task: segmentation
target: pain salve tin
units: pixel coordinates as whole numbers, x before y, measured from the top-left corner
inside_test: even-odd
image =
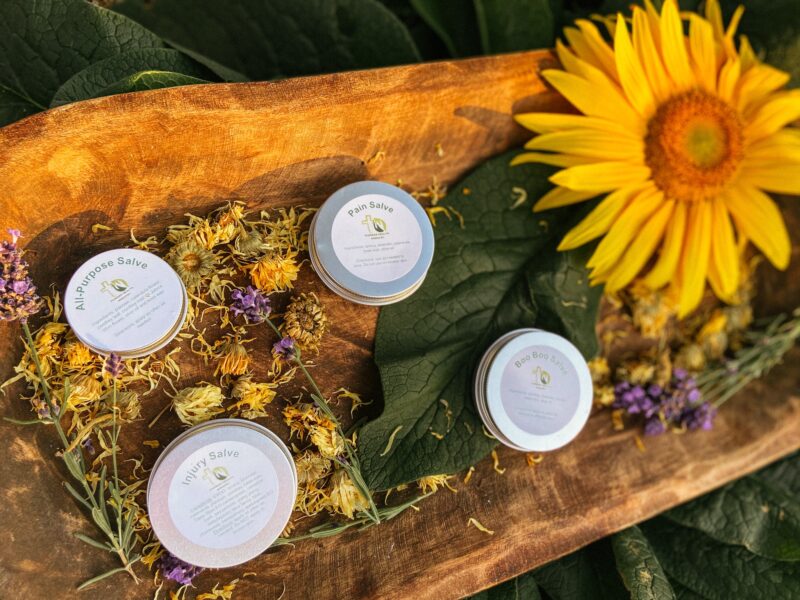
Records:
[[[178,558],[193,565],[210,568],[222,568],[241,564],[259,555],[272,545],[287,525],[293,508],[297,491],[297,476],[293,459],[287,447],[273,432],[258,424],[240,419],[217,419],[192,427],[173,440],[164,450],[151,471],[147,491],[148,512],[154,533],[163,546]]]
[[[578,349],[564,337],[541,330],[528,328],[511,331],[494,342],[484,354],[477,368],[474,383],[474,393],[477,409],[486,428],[503,444],[521,451],[549,451],[562,447],[574,439],[584,427],[591,410],[593,395],[592,379],[586,362]]]
[[[162,259],[152,253],[136,249],[117,249],[107,251],[92,257],[78,268],[68,283],[64,297],[65,315],[76,337],[93,350],[101,354],[117,353],[124,358],[134,358],[149,354],[167,345],[179,332],[185,320],[188,308],[188,300],[186,290],[178,274]]]
[[[425,210],[412,196],[395,186],[375,181],[361,181],[344,186],[329,197],[314,217],[309,231],[309,252],[313,269],[327,286],[342,297],[357,303],[368,305],[385,305],[400,301],[418,289],[424,280],[432,261],[434,249],[433,229]]]

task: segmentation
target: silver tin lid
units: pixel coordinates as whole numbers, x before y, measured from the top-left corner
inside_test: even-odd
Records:
[[[535,329],[523,329],[510,332],[499,339],[489,348],[480,362],[475,377],[475,398],[478,411],[488,430],[504,444],[522,451],[549,451],[563,446],[575,438],[585,425],[591,411],[593,393],[591,377],[587,364],[580,352],[566,339],[555,334]]]
[[[166,549],[185,562],[201,567],[220,568],[242,564],[267,550],[286,527],[293,509],[297,490],[297,476],[293,459],[287,447],[273,432],[256,423],[239,419],[217,419],[194,427],[184,432],[169,444],[154,465],[148,482],[147,495],[148,512],[155,535]]]
[[[315,216],[310,228],[309,243],[312,265],[320,277],[332,290],[346,298],[363,304],[380,305],[396,302],[410,295],[421,285],[431,264],[434,250],[434,238],[432,226],[426,212],[414,198],[398,187],[375,181],[363,181],[347,185],[330,196]]]

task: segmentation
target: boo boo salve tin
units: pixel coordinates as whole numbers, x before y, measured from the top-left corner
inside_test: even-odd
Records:
[[[106,355],[113,352],[124,358],[134,358],[144,356],[164,347],[177,335],[185,320],[188,308],[188,300],[186,290],[178,274],[162,259],[151,253],[136,249],[118,249],[104,252],[93,257],[80,266],[69,281],[64,296],[64,312],[70,326],[78,339],[95,352]]]
[[[425,211],[415,199],[400,188],[378,181],[361,181],[343,187],[329,197],[314,217],[309,230],[309,252],[312,266],[319,277],[332,291],[353,302],[368,305],[385,305],[400,301],[414,293],[424,280],[432,261],[434,249],[433,229]]]
[[[239,419],[216,419],[188,429],[170,443],[157,460],[151,472],[147,489],[148,513],[155,536],[167,550],[183,561],[200,567],[220,568],[238,565],[258,556],[271,546],[287,525],[294,505],[297,489],[297,476],[293,459],[287,447],[273,432],[253,422]]]
[[[590,414],[593,396],[592,379],[586,362],[578,349],[566,339],[555,334],[535,329],[520,329],[509,332],[494,342],[483,355],[476,371],[474,383],[474,396],[479,415],[487,430],[505,445],[521,451],[536,452],[555,450],[572,441],[583,428]]]

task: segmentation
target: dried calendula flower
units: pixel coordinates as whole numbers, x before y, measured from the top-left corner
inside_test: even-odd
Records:
[[[78,407],[99,400],[103,393],[103,385],[93,374],[79,374],[70,380],[68,404],[72,407]]]
[[[612,405],[615,399],[614,386],[609,384],[601,385],[594,388],[594,401],[597,406],[606,407]]]
[[[616,380],[625,380],[637,385],[642,385],[648,383],[653,379],[655,372],[655,365],[646,360],[633,360],[625,363],[617,369],[616,376]]]
[[[234,239],[240,231],[241,227],[240,224],[245,214],[244,207],[241,203],[231,203],[219,216],[214,226],[215,239],[217,244],[228,243]]]
[[[130,422],[139,418],[141,414],[141,402],[138,394],[133,391],[118,392],[116,403],[118,411],[118,418],[124,422]],[[105,401],[110,404],[111,401],[110,396],[106,393]]]
[[[332,476],[328,488],[328,506],[334,512],[342,514],[348,518],[352,519],[355,513],[368,510],[369,506],[367,500],[361,493],[344,470],[337,470]]]
[[[187,240],[174,246],[166,256],[166,260],[175,270],[189,289],[193,289],[199,286],[215,272],[216,259],[212,252],[195,241]]]
[[[610,368],[607,360],[605,357],[599,356],[587,362],[591,374],[593,383],[597,385],[601,385],[610,382]]]
[[[631,298],[630,305],[634,324],[643,336],[653,338],[659,338],[663,336],[667,325],[677,313],[677,303],[667,291],[655,291],[646,286],[642,280],[635,280],[628,290]]]
[[[721,310],[716,310],[702,327],[698,333],[696,339],[697,343],[701,346],[707,358],[713,360],[721,358],[728,346],[727,321],[727,315]]]
[[[702,370],[706,364],[706,357],[702,348],[697,344],[692,343],[681,347],[674,359],[674,366],[685,369],[689,371],[696,372]]]
[[[64,354],[63,358],[65,367],[73,370],[82,368],[94,360],[94,356],[89,348],[78,340],[73,340],[66,343],[64,347]]]
[[[303,484],[318,481],[328,476],[331,470],[332,465],[332,461],[312,451],[305,451],[295,458],[295,462],[299,484]]]
[[[246,257],[250,257],[263,252],[268,248],[261,233],[256,228],[251,228],[240,233],[234,243],[234,248],[237,252]]]
[[[224,399],[221,388],[210,384],[184,388],[173,397],[172,404],[177,415],[184,424],[191,426],[207,421],[224,412],[222,405]]]
[[[425,493],[435,492],[441,487],[445,487],[455,493],[457,490],[450,485],[449,480],[454,476],[445,474],[441,474],[437,475],[434,475],[423,477],[418,480],[418,485],[424,494]]]
[[[228,409],[234,411],[238,411],[241,416],[247,419],[252,419],[267,416],[265,409],[266,405],[272,402],[276,395],[275,389],[278,385],[275,383],[260,383],[253,381],[252,376],[247,375],[237,379],[232,388],[232,397],[238,401]]]
[[[250,357],[246,348],[243,343],[237,339],[231,339],[224,346],[220,356],[220,361],[218,365],[217,372],[226,375],[242,375],[246,373],[250,364]]]
[[[282,332],[287,336],[291,337],[300,348],[304,350],[318,351],[321,340],[327,328],[327,317],[317,296],[313,293],[303,293],[293,297],[285,313],[282,328]]]
[[[293,283],[297,278],[300,267],[296,260],[297,253],[291,251],[284,254],[272,254],[265,256],[253,265],[249,266],[251,281],[257,288],[267,293],[285,291],[293,287]]]
[[[322,456],[332,460],[344,454],[344,440],[336,430],[335,425],[327,419],[322,418],[320,422],[309,426],[309,437],[311,441],[319,450]]]

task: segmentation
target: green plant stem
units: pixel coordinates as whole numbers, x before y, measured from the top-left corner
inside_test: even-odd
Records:
[[[335,459],[337,463],[348,473],[353,483],[369,503],[369,510],[365,513],[369,519],[376,524],[380,522],[380,515],[377,507],[374,502],[372,495],[361,474],[359,461],[349,437],[345,435],[341,423],[331,408],[313,377],[302,360],[300,349],[295,346],[295,351],[293,360],[303,373],[313,391],[312,395],[315,405],[326,417],[334,423],[338,434],[344,441],[345,451],[347,455],[346,460]],[[280,339],[283,335],[278,328],[270,319],[265,320]]]

